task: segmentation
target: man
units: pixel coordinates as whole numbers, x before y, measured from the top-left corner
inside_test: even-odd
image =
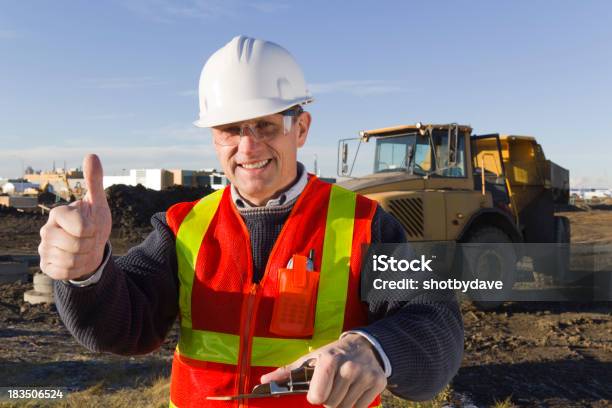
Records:
[[[305,406],[311,404],[343,407],[377,405],[384,387],[405,398],[421,400],[433,397],[456,373],[462,357],[463,327],[457,304],[451,293],[442,302],[422,292],[409,301],[359,299],[362,244],[405,241],[403,231],[397,222],[372,201],[308,175],[297,159],[297,150],[305,144],[312,117],[301,106],[312,101],[299,65],[285,49],[270,42],[239,36],[212,55],[203,68],[200,83],[200,118],[195,125],[211,128],[216,154],[232,186],[191,203],[180,203],[152,218],[153,231],[144,242],[114,261],[108,243],[112,219],[102,185],[102,167],[96,155],[85,157],[84,168],[88,191],[82,201],[53,209],[41,233],[41,269],[54,279],[58,312],[73,335],[89,349],[128,355],[146,353],[158,348],[179,314],[182,330],[173,363],[170,398],[172,406],[231,406],[245,401],[226,402],[206,399],[210,397],[248,393],[256,384],[287,379],[289,371],[308,361],[315,365],[308,395],[247,400],[250,406]]]

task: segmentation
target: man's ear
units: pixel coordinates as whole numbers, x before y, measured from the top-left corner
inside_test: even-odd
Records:
[[[297,119],[297,124],[299,133],[297,139],[297,147],[300,148],[304,145],[307,139],[308,133],[311,123],[312,118],[309,112],[303,111]]]

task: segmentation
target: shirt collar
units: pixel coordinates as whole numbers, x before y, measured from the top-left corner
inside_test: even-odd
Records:
[[[287,190],[282,193],[276,198],[270,200],[264,205],[259,207],[250,205],[247,201],[242,198],[236,188],[233,184],[230,186],[232,199],[236,206],[240,209],[246,208],[277,207],[284,205],[286,203],[293,201],[301,194],[308,182],[308,176],[305,167],[301,162],[297,162],[297,181]]]

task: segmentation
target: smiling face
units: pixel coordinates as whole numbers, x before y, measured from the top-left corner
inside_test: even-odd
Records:
[[[277,114],[267,116],[248,121],[215,127],[211,129],[217,156],[229,181],[236,187],[241,196],[252,204],[258,206],[264,205],[269,200],[275,198],[293,183],[297,175],[297,149],[303,146],[306,140],[312,116],[307,112],[303,112],[293,120],[293,124],[287,133],[283,135],[283,115]],[[236,145],[225,145],[218,142],[229,132],[235,132],[242,127],[245,136],[238,136],[239,140]],[[274,137],[266,137],[258,141],[251,132],[249,127],[264,133],[267,127],[280,129]]]

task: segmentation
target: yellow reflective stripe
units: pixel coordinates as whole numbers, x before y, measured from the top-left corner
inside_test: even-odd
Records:
[[[333,184],[331,190],[325,232],[316,311],[315,318],[315,328],[312,340],[318,343],[318,339],[337,339],[342,332],[350,271],[349,267],[352,247],[356,202],[356,194]]]
[[[173,404],[171,400],[169,402],[169,408],[178,408],[177,406]]]
[[[286,339],[259,337],[253,337],[251,360],[251,366],[259,366],[278,367],[292,362],[308,352],[310,340]]]
[[[316,343],[310,339],[287,339],[279,338],[253,337],[251,360],[251,366],[258,366],[279,367],[293,362],[304,355],[326,344],[335,339],[325,341],[321,343]]]
[[[191,310],[191,296],[197,258],[203,238],[214,215],[217,209],[224,190],[219,190],[201,199],[191,210],[187,215],[181,224],[178,231],[176,241],[176,249],[178,265],[178,275],[180,283],[179,288],[179,304],[181,315],[181,325],[187,327],[192,327]]]
[[[238,335],[200,330],[196,330],[182,326],[179,339],[178,350],[181,355],[194,359],[207,361],[226,364],[237,365],[240,340]]]
[[[179,354],[193,359],[233,365],[237,365],[240,336],[226,333],[197,330],[181,326],[178,349]],[[251,366],[281,366],[292,362],[317,348],[321,347],[336,339],[320,339],[318,343],[309,339],[293,339],[254,337],[252,347]]]

